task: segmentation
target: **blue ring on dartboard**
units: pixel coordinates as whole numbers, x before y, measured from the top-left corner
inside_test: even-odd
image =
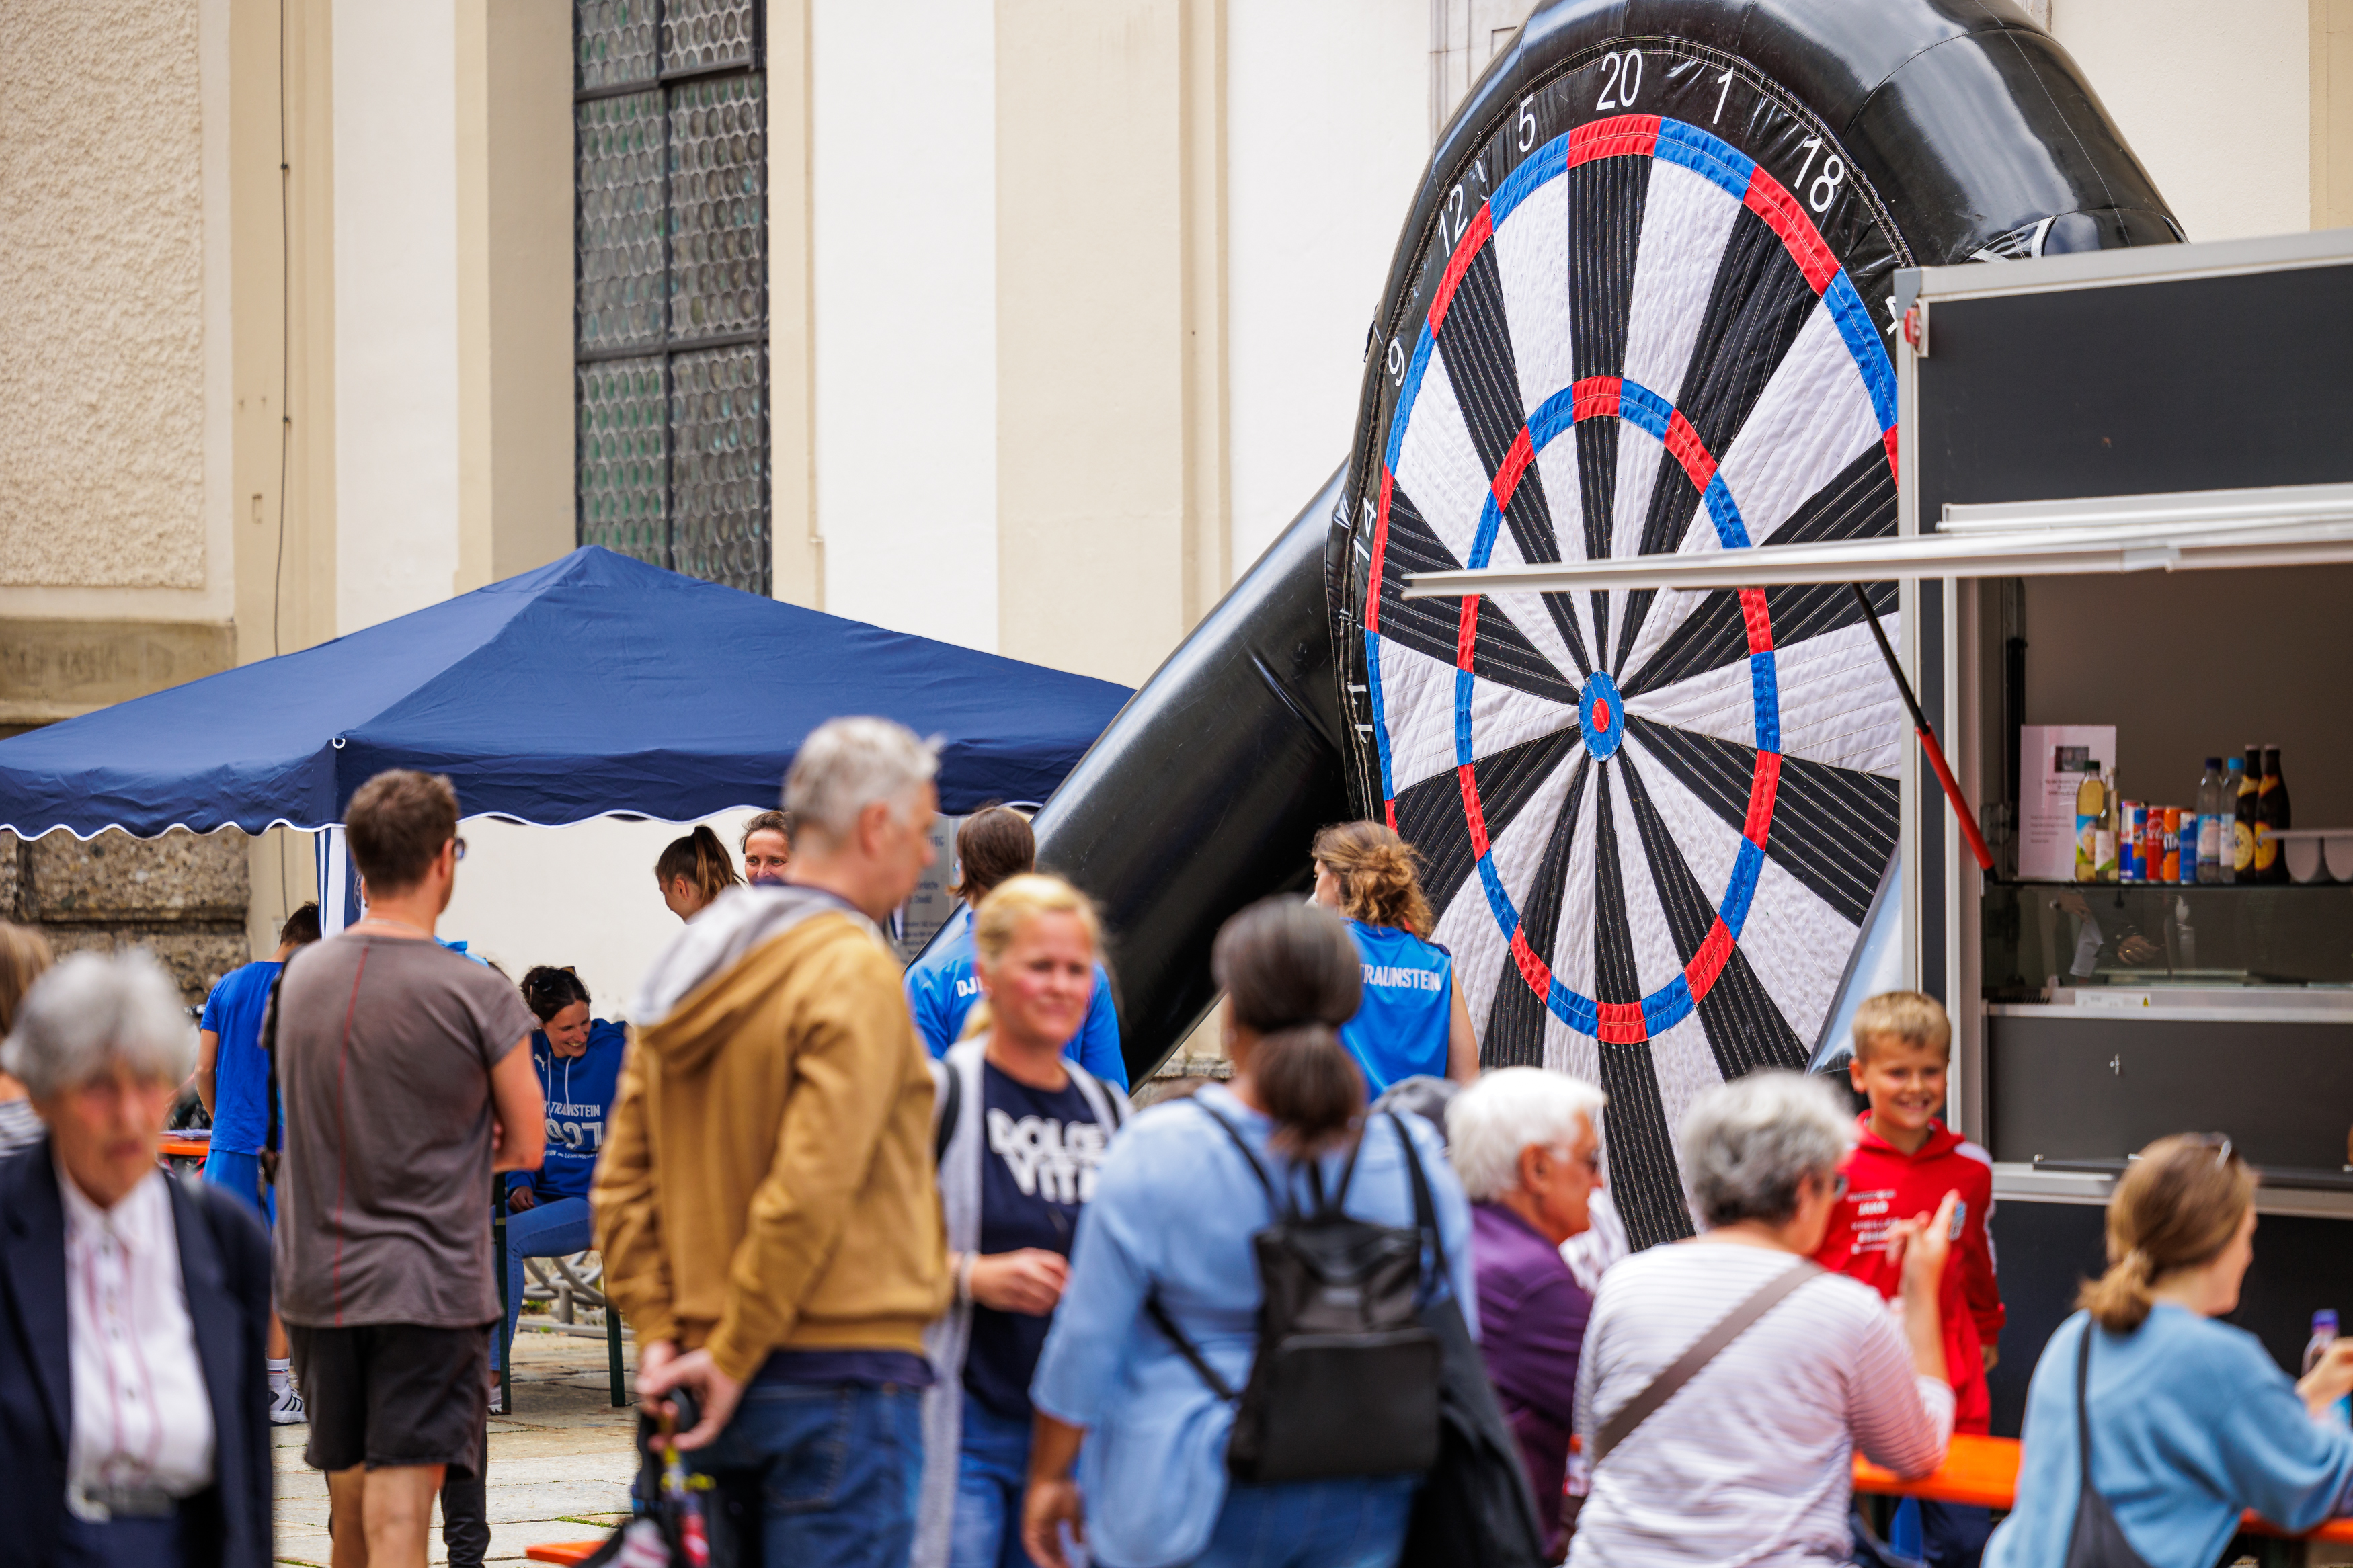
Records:
[[[1587,124],[1538,148],[1503,181],[1458,240],[1415,344],[1385,443],[1365,644],[1383,790],[1394,814],[1390,741],[1380,672],[1378,597],[1395,470],[1429,362],[1456,290],[1499,224],[1542,185],[1584,163],[1612,157],[1651,157],[1682,165],[1718,186],[1770,226],[1825,306],[1860,375],[1893,470],[1897,439],[1894,371],[1858,290],[1795,197],[1755,161],[1708,132],[1670,118],[1628,115]],[[1757,752],[1743,833],[1713,929],[1682,973],[1636,1004],[1606,1004],[1567,986],[1528,943],[1518,910],[1493,862],[1474,766],[1472,710],[1479,595],[1462,599],[1453,709],[1456,771],[1482,890],[1523,978],[1560,1022],[1605,1044],[1635,1044],[1656,1037],[1690,1017],[1730,961],[1757,889],[1780,774],[1780,719],[1772,629],[1764,593],[1745,589],[1739,595],[1747,638]],[[1615,417],[1636,425],[1661,441],[1697,488],[1721,548],[1746,548],[1752,541],[1729,488],[1691,422],[1667,398],[1625,376],[1595,376],[1557,390],[1529,416],[1484,500],[1466,568],[1487,567],[1516,483],[1548,443],[1588,418]],[[1610,676],[1595,670],[1578,692],[1586,748],[1599,760],[1615,753],[1623,733],[1624,710]],[[1609,721],[1592,726],[1596,706],[1607,700]]]
[[[1603,670],[1593,671],[1580,692],[1579,713],[1581,733],[1588,752],[1598,760],[1606,761],[1616,753],[1623,735],[1624,721],[1623,700],[1614,680]]]

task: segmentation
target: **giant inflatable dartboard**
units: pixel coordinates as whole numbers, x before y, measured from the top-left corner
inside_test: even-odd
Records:
[[[1357,630],[1378,809],[1423,855],[1427,885],[1488,1063],[1546,1062],[1603,1084],[1613,1178],[1637,1246],[1689,1232],[1669,1132],[1697,1091],[1757,1067],[1805,1065],[1896,844],[1903,711],[1851,593],[1843,585],[1700,593],[1628,591],[1405,600],[1407,574],[1449,568],[1753,547],[1894,532],[1896,397],[1887,343],[1891,272],[1910,259],[1877,197],[1827,127],[1736,58],[1656,40],[1596,51],[1532,92],[1466,161],[1438,212],[1419,283],[1386,331],[1374,450],[1356,488]],[[1894,585],[1869,589],[1894,630]]]

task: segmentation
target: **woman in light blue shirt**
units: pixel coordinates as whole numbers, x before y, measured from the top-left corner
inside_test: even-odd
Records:
[[[2066,1568],[2077,1531],[2105,1530],[2102,1509],[2147,1568],[2205,1568],[2218,1560],[2245,1508],[2297,1532],[2353,1509],[2353,1435],[2327,1408],[2353,1387],[2353,1342],[2341,1341],[2301,1384],[2292,1384],[2252,1333],[2213,1320],[2234,1309],[2253,1253],[2254,1174],[2221,1136],[2171,1136],[2148,1145],[2118,1184],[2105,1219],[2110,1268],[2049,1341],[2030,1384],[2016,1508],[1988,1542],[1984,1568]],[[2079,1397],[2090,1425],[2092,1495],[2084,1491]]]
[[[1139,1114],[1112,1147],[1077,1232],[1069,1281],[1030,1390],[1038,1422],[1025,1511],[1025,1544],[1039,1563],[1063,1568],[1062,1531],[1084,1542],[1105,1567],[1389,1568],[1400,1549],[1417,1478],[1383,1476],[1253,1486],[1230,1479],[1224,1458],[1234,1414],[1143,1310],[1154,1296],[1231,1388],[1246,1384],[1254,1357],[1261,1296],[1250,1238],[1273,1220],[1267,1194],[1217,1116],[1233,1126],[1268,1173],[1290,1179],[1294,1203],[1310,1204],[1305,1160],[1318,1163],[1326,1192],[1335,1190],[1352,1143],[1363,1142],[1344,1208],[1352,1216],[1391,1226],[1413,1226],[1416,1210],[1399,1125],[1409,1131],[1431,1188],[1453,1296],[1476,1331],[1467,1205],[1433,1131],[1417,1117],[1364,1119],[1364,1082],[1333,1030],[1356,1011],[1360,989],[1357,955],[1342,923],[1326,911],[1286,900],[1266,900],[1229,921],[1213,950],[1213,973],[1229,997],[1228,1045],[1236,1068],[1232,1083]]]

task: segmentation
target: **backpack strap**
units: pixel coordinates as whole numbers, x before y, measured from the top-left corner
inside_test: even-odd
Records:
[[[1451,1279],[1451,1269],[1434,1213],[1434,1205],[1425,1173],[1410,1133],[1396,1110],[1382,1112],[1392,1123],[1401,1144],[1413,1191],[1417,1227],[1427,1234],[1439,1279]]]
[[[1146,1296],[1144,1305],[1148,1315],[1211,1391],[1221,1400],[1229,1404],[1237,1403],[1240,1397],[1205,1358],[1198,1349],[1176,1324],[1156,1295],[1153,1293]]]
[[[1143,1309],[1216,1396],[1230,1405],[1239,1401],[1240,1396],[1210,1364],[1187,1334],[1176,1324],[1155,1291],[1147,1292]],[[1197,1097],[1190,1101],[1229,1135],[1268,1195],[1270,1205],[1278,1218],[1287,1210],[1287,1204],[1236,1126]]]
[[[280,964],[279,974],[274,978],[266,1002],[263,1024],[259,1045],[266,1062],[266,1123],[264,1138],[264,1152],[277,1152],[280,1146],[280,1129],[283,1114],[278,1067],[277,1041],[282,987],[294,958],[299,956],[299,949]]]
[[[1284,1194],[1278,1189],[1238,1128],[1196,1096],[1190,1101],[1228,1134],[1265,1192],[1278,1217],[1289,1209],[1290,1205]]]
[[[930,1065],[935,1089],[934,1147],[935,1167],[942,1162],[955,1132],[961,1110],[962,1091],[962,1075],[943,1058],[934,1058]]]
[[[1106,1138],[1116,1135],[1124,1127],[1130,1113],[1124,1096],[1075,1062],[1066,1059],[1063,1064],[1072,1082],[1098,1120],[1106,1129]]]

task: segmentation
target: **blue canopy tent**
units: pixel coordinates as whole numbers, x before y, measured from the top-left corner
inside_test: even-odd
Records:
[[[554,563],[310,649],[262,661],[0,742],[0,826],[31,837],[61,826],[85,837],[114,826],[145,837],[169,829],[332,826],[359,784],[385,768],[410,767],[449,774],[465,810],[552,826],[616,812],[683,822],[733,806],[772,805],[802,738],[829,717],[881,714],[941,740],[941,808],[959,815],[991,798],[1043,801],[1130,696],[1121,686],[858,623],[676,574],[597,548],[581,548]]]

